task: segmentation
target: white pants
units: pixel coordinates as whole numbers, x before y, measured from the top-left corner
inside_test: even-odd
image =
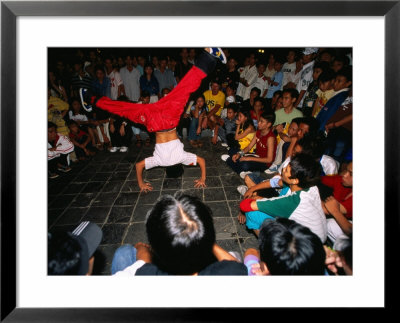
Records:
[[[107,136],[110,141],[111,141],[109,131],[109,122],[103,124],[104,130],[105,135]],[[104,143],[104,139],[101,131],[100,126],[97,126],[96,128],[98,133],[100,142],[103,143]]]
[[[330,240],[332,240],[332,242],[335,242],[337,238],[345,234],[342,230],[338,224],[335,219],[331,218],[329,219],[327,219],[327,233]]]

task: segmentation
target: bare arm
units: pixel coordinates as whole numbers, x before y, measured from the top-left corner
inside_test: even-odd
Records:
[[[139,161],[141,162],[136,163],[136,171],[138,183],[139,186],[141,191],[147,192],[152,190],[153,189],[150,183],[145,183],[143,180],[142,172],[145,167],[145,160]]]
[[[333,216],[340,227],[345,234],[348,235],[352,232],[352,223],[347,220],[347,219],[343,214],[340,209],[340,204],[333,196],[329,197],[325,200],[325,206],[329,213]]]
[[[198,188],[202,187],[206,187],[205,180],[206,182],[206,165],[205,160],[201,157],[197,156],[197,163],[199,166],[201,170],[201,178],[194,181],[195,183],[194,187]]]
[[[213,247],[213,253],[215,257],[216,257],[218,261],[228,260],[229,261],[235,261],[239,262],[239,260],[234,257],[221,247],[219,246],[215,243]]]
[[[297,137],[291,137],[291,141],[286,154],[285,158],[289,157],[290,156],[291,156],[298,139]]]
[[[295,101],[294,107],[297,107],[301,101],[306,91],[305,90],[301,90],[299,94],[299,96],[296,102]]]

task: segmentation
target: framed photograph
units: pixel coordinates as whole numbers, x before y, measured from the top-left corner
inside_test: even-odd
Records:
[[[110,1],[95,2],[71,1],[1,1],[1,176],[2,186],[1,211],[1,320],[6,322],[41,321],[61,322],[108,321],[166,321],[181,318],[185,320],[210,320],[210,315],[218,320],[234,320],[241,308],[357,307],[392,308],[386,285],[391,264],[388,255],[398,254],[392,238],[398,231],[398,157],[399,141],[398,124],[400,107],[398,89],[400,85],[399,48],[400,1]],[[47,135],[46,116],[42,107],[46,105],[48,48],[158,48],[205,47],[212,45],[221,47],[266,48],[315,47],[352,48],[354,109],[353,161],[356,166],[355,177],[354,212],[358,215],[354,233],[354,273],[352,277],[265,277],[257,281],[252,277],[189,278],[185,277],[163,278],[151,277],[129,280],[103,276],[81,277],[47,277],[47,164],[44,158]]]

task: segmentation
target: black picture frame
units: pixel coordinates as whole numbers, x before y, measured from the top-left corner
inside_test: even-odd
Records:
[[[17,16],[260,16],[260,12],[270,16],[384,16],[385,22],[385,160],[385,309],[390,309],[394,306],[389,300],[386,287],[398,281],[397,274],[393,276],[389,274],[391,258],[387,255],[398,255],[398,250],[391,239],[391,233],[398,234],[399,226],[399,192],[398,188],[399,174],[399,132],[398,128],[400,105],[399,95],[400,81],[400,40],[400,0],[394,1],[119,1],[111,1],[95,2],[73,1],[60,2],[56,1],[1,1],[1,192],[1,322],[84,322],[88,321],[107,322],[148,321],[235,321],[240,309],[178,309],[150,309],[84,308],[80,309],[16,308],[16,197],[16,140],[15,136],[16,122],[16,22]],[[382,170],[371,175],[382,175]],[[254,310],[255,315],[260,311]]]

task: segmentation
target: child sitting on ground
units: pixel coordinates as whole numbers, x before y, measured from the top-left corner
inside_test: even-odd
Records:
[[[225,147],[228,147],[227,138],[228,135],[235,135],[238,106],[234,103],[230,103],[226,109],[227,111],[227,115],[226,117],[221,119],[221,126],[218,127],[218,135],[222,141],[221,145]]]
[[[57,169],[62,172],[68,172],[72,169],[69,167],[68,154],[74,151],[74,146],[67,136],[57,133],[57,125],[51,122],[48,122],[48,164],[49,178],[53,179],[59,176],[56,172]]]
[[[68,125],[70,132],[69,138],[74,145],[74,148],[77,158],[82,161],[87,159],[85,158],[95,155],[94,149],[92,145],[90,144],[91,140],[90,136],[80,128],[77,122],[73,120],[68,121]]]
[[[159,166],[167,167],[167,176],[179,177],[183,172],[183,168],[181,164],[190,165],[195,165],[199,163],[202,173],[201,178],[195,181],[195,187],[205,187],[206,171],[204,159],[193,154],[183,151],[183,144],[179,139],[176,128],[179,123],[180,118],[191,93],[195,91],[200,86],[201,82],[215,67],[218,59],[225,63],[227,62],[225,56],[220,48],[206,48],[199,56],[196,63],[174,89],[167,95],[155,103],[149,104],[138,104],[120,101],[113,101],[106,97],[99,98],[94,96],[86,89],[81,89],[80,91],[83,107],[91,110],[92,104],[100,108],[146,126],[149,132],[156,132],[156,142],[154,156],[147,158],[136,164],[136,170],[138,182],[141,191],[147,192],[152,190],[151,184],[143,182],[142,173],[144,168],[148,169]]]
[[[201,136],[202,128],[202,124],[201,120],[206,114],[207,108],[205,104],[205,100],[204,95],[201,95],[195,99],[194,104],[190,107],[191,117],[188,139],[191,146],[195,148],[203,146],[203,142],[200,140]]]
[[[275,115],[265,112],[260,116],[259,128],[249,145],[242,150],[236,152],[235,154],[233,150],[229,151],[233,156],[226,159],[226,163],[243,178],[252,171],[263,171],[270,166],[270,165],[275,158],[276,146],[276,137],[272,130],[272,124],[274,123]],[[255,155],[245,155],[256,145]]]
[[[311,155],[300,153],[294,156],[286,167],[282,170],[282,179],[284,186],[285,195],[276,198],[268,199],[245,199],[240,204],[241,211],[245,213],[245,216],[239,215],[238,219],[241,224],[245,223],[248,228],[253,230],[258,236],[261,225],[265,219],[279,217],[288,218],[307,227],[320,238],[321,242],[324,243],[327,237],[327,227],[325,214],[322,208],[321,201],[317,185],[320,180],[320,165]],[[286,192],[285,188],[290,188]]]
[[[259,238],[259,251],[253,248],[246,249],[244,263],[248,269],[248,275],[324,275],[325,271],[325,264],[326,256],[324,248],[319,238],[306,227],[292,220],[283,218],[278,218],[274,220],[265,221],[260,231]]]
[[[253,122],[255,128],[258,129],[258,124],[260,117],[264,111],[264,100],[260,98],[256,98],[254,101],[254,105],[252,109],[250,110],[250,114],[252,118]]]
[[[316,92],[317,98],[315,102],[314,103],[312,114],[313,118],[314,116],[315,118],[321,109],[321,107],[325,106],[325,105],[330,98],[334,96],[335,92],[333,88],[333,84],[335,79],[335,75],[331,69],[327,69],[329,70],[322,72],[318,79],[319,88]]]

